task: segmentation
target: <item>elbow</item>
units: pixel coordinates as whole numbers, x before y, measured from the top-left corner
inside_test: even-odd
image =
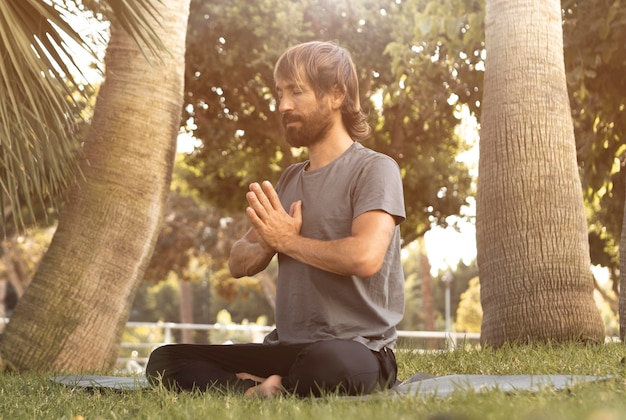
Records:
[[[228,266],[230,273],[233,278],[240,278],[248,275],[248,268],[246,263],[246,259],[239,257],[237,252],[232,251],[236,249],[234,246],[232,250],[231,248],[231,253],[228,260]]]
[[[354,270],[354,274],[360,277],[365,278],[370,277],[377,273],[381,270],[383,263],[384,256],[372,255],[364,255],[355,261]]]
[[[245,276],[245,274],[241,268],[243,266],[240,264],[234,264],[232,260],[233,259],[229,259],[228,264],[229,270],[233,278],[240,278]]]
[[[231,249],[228,259],[228,266],[230,273],[233,278],[240,278],[248,275],[248,270],[246,262],[249,260],[246,257],[245,248],[242,248],[242,239],[234,243]]]

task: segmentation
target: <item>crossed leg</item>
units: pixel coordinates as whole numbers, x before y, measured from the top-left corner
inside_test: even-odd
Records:
[[[387,357],[388,353],[373,352],[360,343],[349,340],[328,340],[305,345],[295,346],[251,344],[227,345],[202,345],[182,344],[165,346],[155,349],[150,358],[146,371],[147,376],[152,383],[161,381],[167,386],[180,390],[223,388],[236,390],[248,396],[272,397],[284,391],[301,396],[319,396],[326,392],[336,392],[349,395],[366,394],[395,381],[395,359],[390,351],[391,358]]]

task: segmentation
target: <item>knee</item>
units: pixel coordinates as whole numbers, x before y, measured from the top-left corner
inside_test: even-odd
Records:
[[[372,392],[378,381],[379,367],[376,359],[367,347],[357,342],[344,340],[330,340],[316,343],[307,348],[291,369],[289,382],[295,383],[296,392],[299,394],[312,392],[315,396],[324,391],[339,392],[343,394],[355,395]]]
[[[154,385],[162,381],[165,373],[170,370],[171,361],[171,345],[167,345],[156,348],[152,351],[149,357],[146,367],[146,376],[150,383]]]

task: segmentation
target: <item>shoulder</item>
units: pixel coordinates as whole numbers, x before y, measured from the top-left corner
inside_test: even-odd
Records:
[[[358,142],[355,146],[353,155],[354,165],[359,167],[366,171],[391,172],[400,172],[400,168],[397,162],[391,157],[382,153],[366,147],[359,143]]]
[[[286,184],[291,180],[295,178],[299,173],[300,175],[308,163],[308,161],[304,161],[306,162],[301,162],[293,164],[287,167],[282,173],[276,186],[277,189]]]
[[[307,161],[301,162],[296,163],[289,166],[284,170],[282,175],[288,174],[292,174],[301,172],[308,164],[308,159]]]
[[[396,161],[391,157],[387,155],[369,148],[365,146],[360,143],[356,143],[354,150],[355,155],[360,159],[370,162],[375,161],[379,161],[385,164],[391,164],[396,167],[399,167]]]

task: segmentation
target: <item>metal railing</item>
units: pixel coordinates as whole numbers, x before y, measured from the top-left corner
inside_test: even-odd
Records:
[[[127,353],[118,357],[118,368],[122,371],[139,372],[144,368],[147,361],[147,356],[139,356],[139,351],[144,353],[162,345],[177,343],[176,331],[190,330],[195,331],[204,331],[208,334],[212,331],[232,333],[243,333],[246,342],[261,342],[266,334],[275,327],[252,324],[207,324],[160,322],[127,322],[127,329],[142,327],[159,331],[157,335],[163,340],[148,342],[140,342],[136,343],[126,342],[121,343],[122,352]],[[477,343],[480,338],[480,333],[433,331],[420,331],[398,330],[399,350],[405,349],[430,351],[456,348],[459,344],[463,345]],[[229,340],[218,344],[229,344]]]
[[[178,342],[176,331],[190,330],[195,331],[206,331],[207,335],[214,331],[220,332],[241,333],[238,338],[245,338],[245,342],[261,342],[265,335],[275,327],[252,324],[207,324],[160,322],[127,322],[126,329],[145,327],[157,332],[158,340],[154,340],[135,342],[122,342],[120,354],[118,358],[116,368],[119,372],[130,373],[139,373],[144,370],[147,359],[147,355],[150,351],[159,346]],[[444,331],[421,331],[399,330],[397,351],[435,351],[455,349],[459,346],[478,344],[480,337],[480,333]],[[0,317],[0,333],[4,328],[5,324],[9,323],[9,318]],[[605,342],[620,342],[619,337],[607,336]]]
[[[128,372],[137,373],[143,370],[148,357],[139,355],[142,353],[148,353],[153,349],[162,345],[177,343],[176,332],[185,330],[200,331],[206,331],[207,335],[212,331],[236,333],[241,333],[239,338],[245,337],[245,342],[261,342],[266,334],[275,327],[252,324],[207,324],[160,322],[131,322],[127,323],[126,328],[130,329],[143,327],[153,330],[160,339],[140,342],[122,342],[120,355],[117,362],[117,369],[122,372]],[[420,331],[398,330],[399,347],[414,350],[452,349],[457,347],[459,343],[463,345],[477,343],[480,338],[480,333],[433,331]],[[0,332],[4,329],[4,325],[9,322],[9,318],[0,318]]]

